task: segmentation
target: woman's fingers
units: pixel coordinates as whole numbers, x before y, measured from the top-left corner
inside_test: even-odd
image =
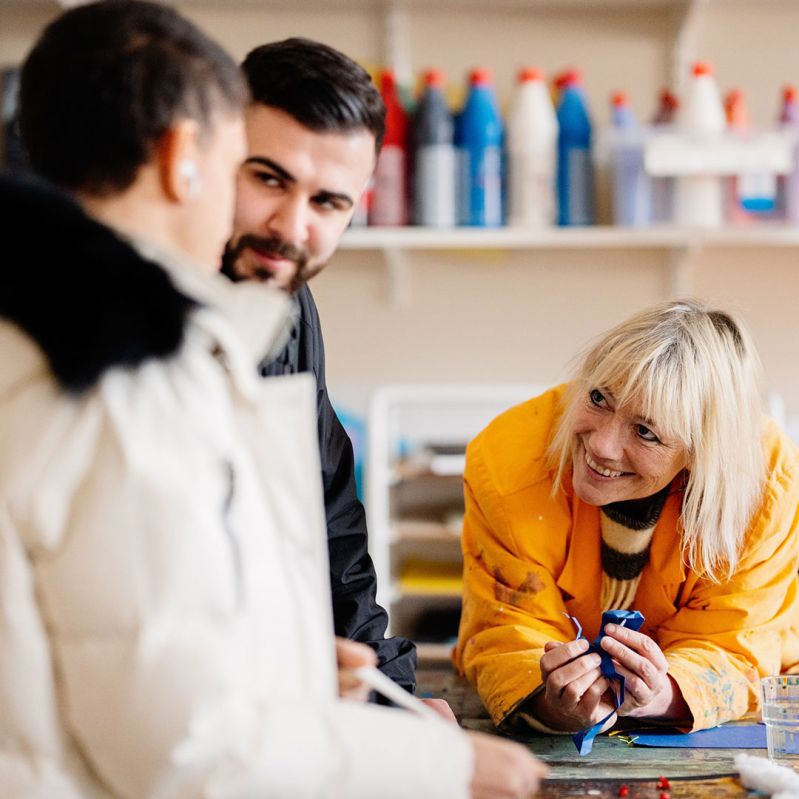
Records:
[[[545,645],[545,654],[541,657],[540,666],[543,681],[545,681],[550,674],[575,660],[585,654],[589,647],[589,642],[585,639],[581,638],[566,643],[556,644],[549,642]],[[550,647],[550,643],[555,645]]]
[[[617,641],[653,664],[657,670],[667,670],[667,661],[661,649],[652,638],[640,632],[615,624],[608,624],[605,628],[606,635],[603,639],[603,643],[608,639]]]
[[[602,640],[602,648],[613,658],[617,672],[625,678],[625,699],[623,707],[626,710],[650,704],[666,686],[668,664],[661,650],[652,639],[638,632],[626,629],[617,625],[608,625],[605,635]]]

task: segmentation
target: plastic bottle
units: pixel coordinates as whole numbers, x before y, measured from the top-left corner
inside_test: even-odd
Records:
[[[729,221],[735,224],[746,224],[759,217],[774,214],[777,198],[777,181],[775,173],[765,172],[737,174],[725,179],[727,216]],[[728,127],[731,133],[745,139],[751,134],[751,120],[743,92],[737,88],[728,93],[724,104]]]
[[[799,94],[794,86],[788,85],[783,91],[779,119],[780,125],[783,129],[792,131],[797,138],[793,148],[793,166],[791,172],[778,178],[778,213],[792,224],[799,225]]]
[[[650,178],[652,191],[651,212],[653,223],[669,223],[673,220],[674,212],[674,192],[675,178],[659,176]],[[658,98],[658,105],[651,120],[651,124],[655,133],[669,129],[674,125],[679,107],[678,98],[669,89],[665,88],[660,91]]]
[[[407,224],[408,218],[407,163],[407,136],[408,128],[406,112],[399,99],[393,71],[387,69],[381,73],[380,84],[381,94],[386,107],[386,130],[383,144],[374,173],[374,183],[369,211],[369,221],[370,225],[395,226]]]
[[[454,143],[454,122],[443,92],[445,80],[442,71],[432,69],[425,72],[423,93],[414,115],[413,130],[414,169],[413,174],[413,220],[415,224],[433,227],[452,227],[456,225],[456,159]]]
[[[724,110],[711,66],[703,61],[694,65],[687,89],[684,105],[680,112],[678,123],[683,134],[702,140],[710,140],[726,131],[726,120]],[[675,218],[678,224],[693,227],[717,227],[722,225],[724,220],[723,187],[722,178],[717,175],[681,175],[676,179]]]
[[[610,148],[614,221],[617,225],[636,227],[647,226],[651,221],[651,182],[644,168],[644,143],[643,132],[629,105],[626,92],[615,92],[611,99],[611,116],[612,124]]]
[[[557,112],[559,128],[558,147],[558,224],[563,225],[588,225],[593,223],[595,215],[593,164],[591,160],[592,128],[585,101],[581,73],[573,69],[564,80]]]
[[[667,87],[660,91],[658,98],[658,106],[651,120],[651,124],[657,126],[665,126],[674,124],[679,107],[679,99]]]
[[[554,109],[557,109],[560,103],[562,93],[567,83],[573,79],[575,72],[575,68],[568,68],[556,74],[552,79],[550,90]]]
[[[374,187],[374,174],[369,179],[368,183],[357,204],[350,222],[350,227],[364,227],[368,225],[373,191]]]
[[[532,227],[553,225],[555,221],[555,206],[558,124],[550,94],[541,71],[534,68],[526,68],[519,71],[517,87],[507,119],[506,141],[507,163],[507,215],[509,224]]]
[[[456,133],[458,164],[458,190],[459,221],[461,225],[493,227],[502,225],[502,161],[503,129],[489,70],[475,68],[470,75],[470,89],[465,105],[458,119]]]

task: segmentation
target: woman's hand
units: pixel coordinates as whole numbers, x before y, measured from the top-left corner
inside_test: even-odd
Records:
[[[582,638],[567,643],[549,642],[545,645],[545,654],[541,657],[540,666],[544,690],[533,699],[533,715],[546,726],[554,730],[577,732],[591,726],[614,711],[614,703],[607,678],[602,676],[600,669],[601,657],[595,653],[586,654],[590,642]],[[608,719],[607,728],[615,722],[614,716]]]
[[[625,678],[625,697],[617,715],[641,718],[685,719],[692,717],[676,683],[668,674],[668,663],[661,649],[653,639],[643,633],[615,624],[607,624],[600,646],[613,658],[616,671]]]

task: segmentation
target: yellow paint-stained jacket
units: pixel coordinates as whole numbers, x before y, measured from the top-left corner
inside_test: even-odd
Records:
[[[545,453],[560,414],[563,385],[504,412],[469,444],[465,477],[466,510],[463,533],[465,599],[454,663],[476,688],[496,724],[503,722],[541,683],[539,664],[545,642],[574,640],[576,630],[566,614],[577,617],[588,640],[596,638],[601,614],[598,602],[601,580],[599,507],[587,505],[574,495],[569,481],[555,497]],[[730,581],[715,585],[683,566],[677,531],[681,497],[677,491],[668,498],[653,535],[649,562],[642,573],[633,608],[642,612],[646,620],[642,630],[658,643],[693,715],[695,731],[759,710],[759,677],[779,672],[799,660],[799,639],[793,626],[798,615],[797,570],[799,559],[799,450],[769,421],[764,438],[769,472],[763,499],[747,533],[737,571]]]

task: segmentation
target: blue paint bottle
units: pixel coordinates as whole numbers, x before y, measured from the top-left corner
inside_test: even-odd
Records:
[[[562,226],[593,224],[595,219],[594,179],[591,156],[592,138],[592,127],[585,99],[581,73],[577,70],[572,70],[564,78],[557,115],[559,125],[557,182],[558,186],[558,223]]]
[[[490,73],[484,69],[474,69],[470,76],[470,91],[465,105],[458,119],[456,138],[458,165],[458,220],[461,225],[484,227],[494,227],[503,225],[502,167],[503,128]]]

